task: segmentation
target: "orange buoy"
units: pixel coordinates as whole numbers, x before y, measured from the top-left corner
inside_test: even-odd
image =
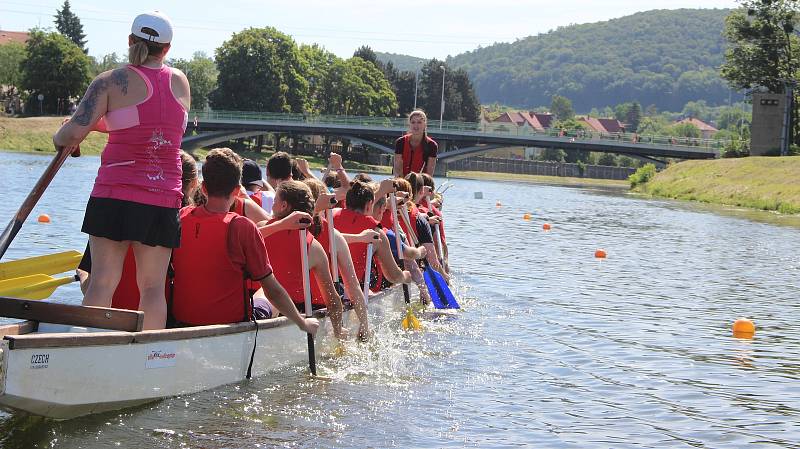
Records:
[[[755,332],[755,324],[750,320],[746,318],[739,318],[733,323],[732,328],[733,333],[735,338],[752,338]]]
[[[607,256],[607,254],[605,250],[601,249],[597,249],[594,254],[595,258],[602,259],[606,258]]]
[[[523,219],[525,220],[529,220],[531,219],[531,215],[530,213],[526,213],[523,215]]]
[[[50,223],[51,219],[50,218],[47,214],[42,214],[38,216],[38,222],[41,223]]]
[[[496,207],[500,207],[502,206],[500,202],[501,201],[497,201],[496,203]]]
[[[548,223],[544,223],[542,226],[543,230],[548,231],[551,229],[551,225]]]

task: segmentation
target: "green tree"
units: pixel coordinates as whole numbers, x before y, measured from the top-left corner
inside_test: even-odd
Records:
[[[750,117],[742,109],[735,107],[725,107],[720,113],[717,120],[718,129],[724,130],[738,131],[739,127],[743,125],[749,125],[750,121]]]
[[[640,104],[637,102],[632,102],[629,107],[625,117],[624,123],[628,124],[627,131],[632,132],[637,132],[642,116],[642,112]]]
[[[605,152],[600,155],[598,161],[598,165],[607,166],[618,166],[616,154],[609,153]]]
[[[698,101],[691,101],[687,103],[684,107],[681,114],[685,117],[691,117],[699,119],[704,121],[709,120],[710,116],[710,110],[705,101],[703,99]]]
[[[302,75],[304,71],[297,46],[291,38],[271,27],[265,28],[250,28],[234,34],[231,38],[216,49],[216,60],[219,73],[217,87],[212,93],[210,99],[212,107],[219,109],[243,110],[273,112],[301,112],[306,108],[308,83]]]
[[[354,57],[345,61],[340,59],[335,60],[321,86],[326,93],[321,105],[322,112],[328,114],[375,116],[384,116],[393,115],[397,106],[396,99],[388,82],[381,71],[373,64],[358,57]]]
[[[365,45],[360,47],[354,52],[353,57],[358,57],[362,59],[375,65],[378,69],[383,69],[383,63],[378,60],[376,53],[372,50],[370,46]]]
[[[26,48],[27,56],[22,65],[22,87],[32,93],[31,98],[35,98],[40,94],[44,95],[43,107],[45,113],[53,113],[58,112],[59,101],[64,102],[82,95],[91,79],[90,73],[91,61],[77,45],[59,33],[46,33],[40,30],[32,30]]]
[[[438,121],[441,109],[442,83],[444,77],[444,120],[471,121],[476,121],[480,114],[480,107],[468,76],[464,71],[455,70],[442,61],[431,59],[420,70],[419,88],[417,105],[427,113],[429,122]]]
[[[329,109],[333,102],[331,98],[335,96],[333,92],[325,88],[332,67],[342,59],[317,44],[310,45],[304,44],[299,47],[299,54],[303,64],[304,76],[308,83],[307,107],[307,111],[313,113],[332,113]]]
[[[74,43],[86,54],[88,54],[88,50],[85,46],[86,42],[86,36],[83,32],[83,27],[78,16],[71,12],[69,0],[65,0],[61,10],[57,10],[54,21],[58,32],[70,39]]]
[[[701,137],[701,133],[698,127],[693,124],[689,123],[679,123],[671,126],[668,130],[669,135],[677,137],[684,137],[697,138]]]
[[[575,114],[572,106],[572,102],[567,98],[560,95],[554,95],[551,99],[550,109],[551,113],[555,116],[556,120],[562,121],[569,120],[573,118]]]
[[[563,162],[565,161],[566,153],[564,150],[560,149],[546,148],[541,153],[538,159],[544,161],[548,161]]]
[[[121,66],[123,62],[115,52],[105,55],[99,60],[91,56],[90,55],[91,65],[91,74],[93,77],[108,70],[112,70]]]
[[[18,94],[22,84],[23,73],[22,70],[22,63],[26,56],[25,45],[17,42],[10,42],[0,46],[0,86],[8,86],[8,92],[5,92],[10,98]]]
[[[733,11],[726,19],[724,34],[729,43],[720,73],[736,90],[751,90],[757,88],[765,88],[774,93],[785,93],[787,81],[796,82],[800,65],[800,39],[796,31],[800,22],[800,0],[741,0],[742,8]],[[793,121],[793,143],[800,143],[800,132],[798,132],[798,102],[795,94]]]
[[[193,109],[205,109],[208,104],[209,96],[215,87],[218,74],[214,61],[203,52],[195,52],[191,60],[178,59],[169,61],[169,65],[179,69],[185,73],[190,83]]]

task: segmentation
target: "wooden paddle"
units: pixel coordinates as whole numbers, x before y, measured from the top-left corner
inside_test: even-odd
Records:
[[[369,243],[367,247],[366,259],[365,272],[363,286],[363,292],[365,305],[368,305],[369,291],[371,273],[371,269],[373,254],[373,244]]]
[[[301,254],[302,262],[302,270],[304,294],[305,314],[307,318],[313,317],[312,309],[308,251],[306,229],[301,229],[299,233],[300,237]],[[312,375],[317,376],[315,356],[314,337],[310,332],[307,334],[309,361],[309,367]]]
[[[43,274],[34,274],[0,281],[0,296],[13,297],[31,300],[40,300],[48,298],[54,292],[57,287],[79,280],[77,275],[56,278]]]
[[[30,213],[68,156],[72,153],[72,149],[67,147],[56,147],[57,154],[50,163],[29,194],[14,217],[7,226],[0,237],[0,259],[3,256]]]
[[[410,296],[408,286],[404,282],[402,286],[403,290],[404,298],[407,308],[406,315],[401,324],[404,330],[412,329],[417,330],[422,329],[418,319],[414,316],[410,301]],[[393,218],[393,225],[395,236],[395,241],[398,259],[402,262],[403,258],[402,248],[402,244],[400,240],[399,224],[399,220],[396,203],[396,197],[392,194],[389,202],[390,202],[391,211]]]
[[[82,255],[80,252],[73,250],[68,251],[16,260],[7,262],[0,263],[0,279],[8,279],[37,274],[55,274],[76,269],[80,262]]]

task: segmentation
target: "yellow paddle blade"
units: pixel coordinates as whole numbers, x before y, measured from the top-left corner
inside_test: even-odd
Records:
[[[12,261],[0,263],[0,279],[8,279],[37,274],[55,274],[76,269],[81,259],[82,255],[80,252],[72,250],[53,254],[33,257]]]
[[[76,280],[75,276],[55,278],[44,274],[33,275],[14,278],[0,281],[0,296],[4,296],[32,300],[39,300],[48,298],[55,290],[58,286],[66,284]]]
[[[418,330],[422,329],[418,319],[414,316],[411,307],[407,308],[407,312],[405,317],[402,321],[402,325],[403,329],[407,330],[409,329]]]

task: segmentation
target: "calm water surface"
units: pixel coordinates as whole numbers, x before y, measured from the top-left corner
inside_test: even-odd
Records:
[[[424,321],[424,332],[403,334],[398,323],[389,323],[370,344],[352,346],[344,356],[322,360],[322,380],[310,380],[303,365],[270,376],[185,397],[172,398],[134,409],[59,422],[0,412],[0,445],[7,447],[207,447],[212,448],[305,447],[552,447],[556,448],[693,447],[800,447],[800,290],[800,228],[762,223],[682,203],[638,199],[618,192],[533,185],[456,180],[445,201],[452,265],[463,311],[454,321]],[[52,224],[26,223],[4,260],[84,247],[86,237],[78,233],[83,211],[99,161],[96,157],[69,159],[31,216],[49,213]],[[0,153],[0,215],[6,224],[49,161],[49,157]],[[753,318],[759,328],[753,340],[732,339],[729,324],[740,315]],[[74,284],[59,288],[53,300],[76,302],[79,290]],[[596,248],[604,248],[610,257],[600,262],[592,258]],[[543,221],[552,224],[551,232],[541,231]],[[521,219],[525,211],[534,214],[531,222]],[[484,200],[473,199],[476,191],[483,192]]]

